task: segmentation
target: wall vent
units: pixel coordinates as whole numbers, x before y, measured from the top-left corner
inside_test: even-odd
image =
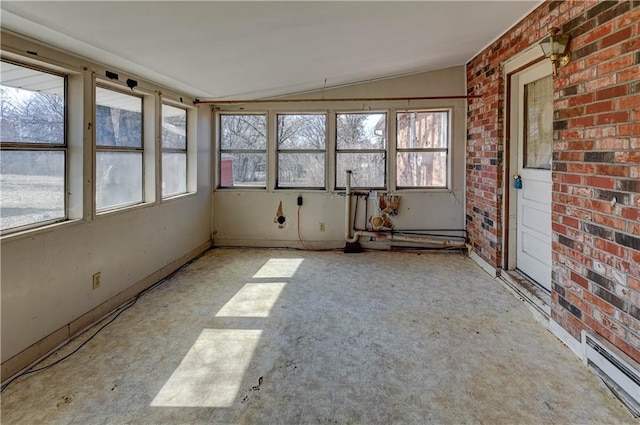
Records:
[[[602,338],[596,335],[583,331],[582,334],[582,343],[584,351],[584,363],[595,371],[616,396],[622,401],[635,417],[640,417],[640,365]]]

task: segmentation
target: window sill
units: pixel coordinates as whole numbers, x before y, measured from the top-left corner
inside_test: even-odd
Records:
[[[0,237],[2,244],[8,243],[27,238],[35,237],[41,235],[77,225],[85,222],[85,219],[69,219],[67,220],[38,227],[7,234]]]
[[[187,193],[183,193],[169,196],[170,197],[162,198],[161,202],[162,204],[181,200],[183,199],[192,197],[197,196],[197,192],[185,192]]]

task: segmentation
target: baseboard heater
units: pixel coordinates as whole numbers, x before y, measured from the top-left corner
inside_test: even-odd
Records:
[[[632,359],[620,351],[607,341],[600,337],[584,331],[582,333],[582,343],[584,351],[583,357],[585,364],[593,369],[610,389],[631,412],[636,417],[640,417],[640,365]]]

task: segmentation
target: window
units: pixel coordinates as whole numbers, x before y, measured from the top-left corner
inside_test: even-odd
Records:
[[[162,106],[162,197],[165,198],[186,193],[187,187],[187,110],[164,104]]]
[[[445,188],[449,185],[447,179],[448,171],[449,123],[449,111],[410,111],[397,114],[396,187],[401,188]]]
[[[0,147],[0,189],[2,194],[0,198],[0,218],[1,230],[16,229],[51,223],[66,219],[66,137],[65,126],[66,118],[65,97],[66,77],[8,62],[2,61],[0,93],[1,98]]]
[[[96,87],[96,211],[103,211],[141,203],[143,199],[143,150],[142,117],[142,98],[106,88]]]
[[[251,114],[223,114],[219,116],[220,140],[220,173],[219,187],[266,187],[267,155],[267,115]]]
[[[296,188],[300,187],[321,189],[325,187],[326,120],[326,115],[320,114],[279,114],[277,118],[277,131],[278,179],[277,186],[281,188]]]
[[[336,188],[342,188],[346,187],[346,170],[352,170],[352,187],[357,188],[384,188],[386,180],[386,145],[385,141],[386,131],[386,113],[341,113],[336,115]]]

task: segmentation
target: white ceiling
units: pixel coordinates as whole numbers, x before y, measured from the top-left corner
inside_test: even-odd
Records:
[[[460,65],[465,63],[539,4],[541,0],[483,1],[425,1],[407,2],[391,1],[259,2],[177,1],[3,1],[1,20],[2,27],[37,39],[108,65],[119,68],[202,99],[241,98],[247,99],[269,97]]]

